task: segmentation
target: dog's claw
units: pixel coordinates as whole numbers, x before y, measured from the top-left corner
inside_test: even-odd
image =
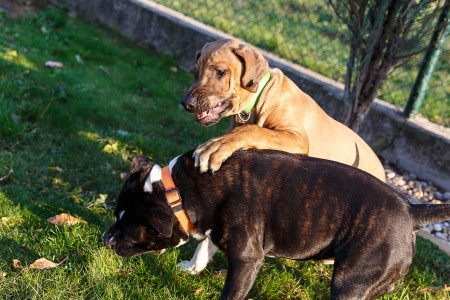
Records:
[[[194,160],[195,160],[194,165],[196,168],[199,167],[199,157],[198,153],[194,152],[193,156]]]
[[[207,160],[199,158],[199,160],[200,172],[203,173],[207,172],[209,168],[208,163],[209,165],[209,160]]]

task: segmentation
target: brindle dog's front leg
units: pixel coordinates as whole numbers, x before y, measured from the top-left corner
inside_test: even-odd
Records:
[[[228,261],[228,270],[225,283],[220,299],[223,300],[237,300],[244,299],[250,290],[254,283],[257,274],[262,264],[265,256],[261,254],[250,257],[243,258],[231,256],[229,256]]]

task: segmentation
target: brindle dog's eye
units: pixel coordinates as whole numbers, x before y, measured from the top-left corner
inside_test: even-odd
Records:
[[[218,77],[221,77],[225,75],[226,71],[227,70],[216,70],[216,73]]]

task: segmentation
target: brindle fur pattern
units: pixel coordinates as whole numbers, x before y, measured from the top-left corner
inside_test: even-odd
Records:
[[[225,252],[228,262],[228,271],[221,299],[242,299],[247,295],[266,256],[274,256],[301,260],[335,258],[334,272],[331,281],[331,299],[373,299],[391,290],[394,283],[403,277],[411,263],[415,249],[415,231],[423,224],[450,219],[450,205],[413,205],[399,192],[363,171],[336,162],[269,150],[259,151],[238,151],[225,162],[219,171],[202,173],[195,167],[191,151],[181,156],[173,167],[172,177],[181,194],[188,215],[200,235],[209,232],[212,242]],[[126,182],[118,198],[116,212],[117,220],[109,230],[104,242],[120,255],[129,256],[176,246],[187,237],[165,200],[161,182],[154,182],[151,194],[143,191],[143,179],[154,166],[141,156],[134,161],[134,172]],[[119,214],[125,211],[121,219]]]

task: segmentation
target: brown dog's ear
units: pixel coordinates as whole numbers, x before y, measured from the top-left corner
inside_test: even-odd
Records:
[[[196,58],[195,63],[191,70],[197,80],[198,76],[198,61],[201,55],[201,51],[197,51],[196,54]]]
[[[265,75],[269,70],[269,66],[267,61],[260,52],[247,45],[241,44],[236,48],[232,49],[233,53],[239,57],[243,64],[242,72],[241,77],[241,86],[246,89],[252,92],[257,92],[259,85],[259,83]]]
[[[195,62],[197,63],[199,58],[200,58],[201,55],[201,51],[197,51],[196,54],[196,58]]]

